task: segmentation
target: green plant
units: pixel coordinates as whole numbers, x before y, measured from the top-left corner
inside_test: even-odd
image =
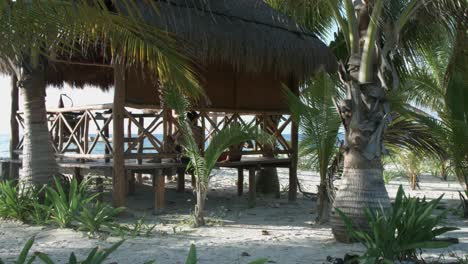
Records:
[[[55,189],[51,187],[46,187],[46,198],[50,204],[50,209],[51,221],[59,225],[61,228],[70,227],[73,220],[78,216],[79,212],[85,208],[90,202],[98,196],[98,194],[91,195],[86,191],[89,184],[87,180],[84,181],[78,184],[77,180],[73,178],[69,183],[69,187],[68,192],[65,192],[64,187],[59,180],[55,177]]]
[[[457,230],[457,228],[449,227],[439,227],[443,222],[446,215],[447,211],[433,215],[434,210],[442,199],[443,195],[437,199],[430,201],[423,199],[405,196],[402,186],[400,186],[394,203],[390,209],[386,210],[372,210],[366,209],[366,217],[370,227],[370,230],[356,230],[351,220],[341,211],[337,209],[338,213],[346,224],[350,236],[363,243],[367,250],[361,259],[366,263],[394,263],[395,260],[417,260],[417,249],[426,248],[445,248],[454,242],[437,240],[437,236],[453,230]]]
[[[187,119],[185,114],[190,104],[187,98],[174,89],[166,89],[164,97],[165,103],[170,107],[175,110],[178,116],[178,122],[180,131],[183,138],[181,144],[184,150],[184,155],[190,159],[188,166],[193,172],[196,179],[196,188],[197,201],[194,212],[195,226],[200,226],[205,225],[204,214],[204,207],[210,179],[212,177],[211,173],[222,153],[231,146],[245,142],[255,140],[264,144],[273,144],[272,137],[264,132],[259,130],[253,126],[236,124],[232,124],[223,128],[212,137],[210,143],[202,155],[202,153],[192,130],[192,126]]]
[[[333,187],[328,183],[332,183],[329,177],[333,177],[329,169],[338,150],[337,142],[340,125],[340,117],[333,107],[333,98],[337,96],[336,89],[338,82],[335,78],[322,71],[317,74],[315,79],[307,82],[301,92],[300,96],[296,96],[292,91],[286,89],[289,107],[295,121],[299,123],[302,137],[300,144],[299,156],[304,158],[302,165],[318,171],[320,176],[320,184],[318,187],[318,205],[317,222],[321,223],[328,222],[332,198],[329,194],[333,192]]]
[[[88,207],[84,207],[76,218],[78,222],[78,229],[82,231],[87,231],[93,236],[100,232],[103,227],[107,227],[111,230],[117,227],[119,225],[114,222],[114,218],[119,214],[125,210],[124,208],[115,208],[105,203],[101,203],[98,201]]]
[[[7,218],[17,219],[22,221],[26,221],[31,218],[34,219],[43,213],[39,200],[43,189],[38,189],[34,187],[27,187],[24,185],[16,184],[11,181],[6,181],[4,182],[0,182],[0,217]]]
[[[106,249],[100,249],[97,247],[91,250],[85,260],[81,261],[78,261],[74,253],[71,253],[67,264],[100,264],[104,262],[110,254],[114,252],[117,248],[121,246],[124,241],[124,239],[108,248]],[[30,264],[34,262],[38,258],[43,262],[47,264],[56,264],[46,253],[39,252],[35,252],[33,256],[28,257],[29,252],[36,238],[32,237],[27,242],[21,251],[20,254],[14,264]],[[1,258],[0,259],[0,264],[5,264]]]
[[[17,259],[14,263],[19,264],[29,264],[33,263],[36,257],[35,255],[31,256],[28,260],[28,255],[31,248],[34,242],[34,237],[33,237],[28,240],[23,248],[20,253]],[[0,264],[5,264],[1,258],[0,259]]]
[[[118,226],[117,230],[117,235],[118,235],[123,238],[129,236],[132,238],[134,238],[138,236],[142,236],[149,237],[156,227],[157,226],[156,224],[150,225],[145,223],[145,219],[146,217],[144,214],[144,216],[140,218],[131,225],[129,226],[122,225]]]
[[[193,243],[190,247],[189,251],[185,264],[196,264],[198,263],[197,258],[197,252],[196,247]],[[264,264],[268,262],[268,259],[262,258],[263,259],[254,260],[254,261],[247,263],[250,264]]]

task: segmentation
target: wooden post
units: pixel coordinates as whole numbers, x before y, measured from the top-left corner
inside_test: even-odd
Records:
[[[254,167],[250,167],[252,168],[249,168],[249,187],[248,206],[250,208],[252,208],[256,206],[256,188],[255,173],[256,171]]]
[[[104,190],[103,179],[101,177],[97,177],[95,180],[96,184],[96,189],[99,195],[98,197],[98,201],[102,202],[103,200]]]
[[[106,127],[103,132],[104,135],[108,140],[110,136],[109,129],[110,123],[109,126]],[[108,155],[110,154],[110,150],[107,146],[106,144],[105,147],[105,154]],[[106,118],[104,118],[103,123],[104,126],[107,123],[108,119]],[[105,163],[109,163],[110,161],[110,159],[109,158],[105,158]]]
[[[74,171],[73,176],[77,181],[79,184],[83,181],[83,177],[81,173],[81,169],[78,167],[74,167],[73,169]]]
[[[11,103],[10,126],[10,134],[11,138],[9,152],[10,150],[10,158],[11,160],[9,170],[9,179],[15,180],[19,178],[19,165],[12,161],[19,158],[15,151],[19,143],[19,130],[18,123],[16,119],[16,115],[19,107],[19,92],[17,84],[18,79],[17,79],[16,75],[13,75],[11,81]]]
[[[127,170],[126,174],[128,183],[128,194],[131,195],[135,194],[135,175],[131,170]]]
[[[143,154],[144,144],[144,140],[142,137],[139,141],[137,151],[139,155]],[[137,173],[136,177],[137,179],[138,184],[143,184],[143,176],[141,173]],[[139,117],[139,124],[142,126],[140,127],[144,127],[144,117]],[[137,160],[137,164],[140,165],[142,164],[142,158],[138,158]],[[138,129],[138,135],[140,135],[143,131],[139,128]]]
[[[243,192],[244,176],[244,169],[242,168],[238,168],[238,179],[237,186],[238,192],[238,196],[242,196]]]
[[[299,127],[297,123],[293,120],[291,127],[291,162],[289,170],[289,185],[288,200],[291,202],[296,201],[297,197],[297,173],[298,155]],[[293,89],[294,94],[299,95],[299,88],[295,81],[291,78],[290,84],[290,88]]]
[[[86,111],[84,112],[85,118],[83,128],[84,129],[83,136],[84,137],[83,141],[84,145],[83,149],[85,153],[82,154],[88,154],[89,144],[89,129],[90,119],[88,114]],[[81,160],[83,163],[87,161],[84,159]]]
[[[184,168],[177,168],[177,192],[181,193],[185,192],[185,173]]]
[[[154,172],[153,177],[153,181],[154,205],[154,214],[158,214],[161,213],[165,206],[165,180],[164,175],[160,175],[160,170],[156,169]]]
[[[125,170],[124,147],[124,126],[126,86],[126,72],[125,67],[119,60],[114,66],[114,98],[112,115],[113,113],[113,137],[112,135],[113,150],[113,203],[115,207],[123,207],[126,203],[126,185]]]

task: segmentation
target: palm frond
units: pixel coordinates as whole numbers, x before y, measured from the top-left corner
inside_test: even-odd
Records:
[[[317,163],[321,176],[325,178],[327,169],[336,150],[337,136],[341,121],[333,105],[332,99],[336,92],[336,80],[324,72],[320,72],[313,81],[308,82],[301,92],[300,97],[295,96],[292,92],[288,92],[287,96],[292,115],[295,120],[299,122],[301,136],[300,151],[301,155],[305,155]]]
[[[103,0],[79,1],[65,1],[44,0],[40,1],[15,1],[0,5],[0,60],[9,64],[11,72],[17,74],[20,67],[24,67],[26,62],[34,66],[40,56],[51,61],[58,57],[65,58],[81,58],[85,60],[95,53],[106,63],[118,60],[130,66],[137,64],[143,65],[153,70],[158,78],[163,84],[175,87],[184,93],[196,96],[201,94],[196,74],[189,66],[191,62],[190,58],[182,53],[180,47],[171,35],[146,23],[138,12],[132,12],[139,9],[130,1],[119,1],[128,4],[127,11],[119,13],[107,8]],[[156,8],[154,4],[149,3],[147,8]]]
[[[265,132],[260,130],[255,127],[248,126],[237,124],[231,124],[220,131],[214,135],[210,143],[205,152],[204,157],[206,161],[206,167],[207,169],[205,177],[209,177],[212,169],[213,169],[220,155],[227,149],[231,146],[241,144],[248,141],[254,140],[262,144],[273,144],[274,141],[271,135],[266,134]]]

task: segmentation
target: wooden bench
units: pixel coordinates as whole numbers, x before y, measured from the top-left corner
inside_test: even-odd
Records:
[[[155,163],[145,162],[139,165],[134,161],[128,161],[125,165],[126,177],[128,184],[128,193],[133,194],[135,187],[135,180],[134,173],[152,174],[152,184],[154,196],[153,201],[154,212],[159,213],[165,209],[165,175],[161,172],[165,169],[177,168],[177,192],[185,192],[185,165],[178,162],[167,162]],[[216,168],[232,168],[238,170],[237,192],[240,197],[243,193],[244,179],[244,170],[249,170],[249,188],[248,207],[255,207],[256,203],[256,186],[255,175],[256,171],[266,167],[287,168],[291,167],[291,158],[244,158],[243,160],[232,162],[220,162],[216,163]],[[99,170],[104,172],[104,176],[109,176],[113,177],[113,162],[100,162],[58,161],[59,167],[64,168],[73,169],[74,175],[79,181],[83,179],[81,170]],[[96,185],[98,192],[103,193],[103,179],[99,176],[96,180]],[[0,163],[9,163],[14,162],[21,164],[21,160],[13,161],[2,159]]]

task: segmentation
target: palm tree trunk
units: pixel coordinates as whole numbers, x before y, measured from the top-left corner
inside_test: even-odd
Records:
[[[330,200],[328,188],[326,182],[322,181],[321,179],[321,183],[318,187],[318,193],[317,214],[316,223],[321,224],[329,222],[330,218],[330,214],[331,208],[332,205]]]
[[[373,209],[382,207],[389,208],[390,204],[383,178],[383,168],[380,159],[370,161],[364,157],[357,151],[349,151],[345,153],[344,162],[344,169],[341,183],[338,190],[333,207],[338,208],[346,214],[353,222],[358,229],[364,230],[368,230],[368,224],[365,215],[364,209],[369,208]],[[341,242],[352,242],[346,231],[346,226],[338,214],[332,210],[331,219],[332,230],[336,239]]]
[[[33,70],[22,74],[19,86],[23,102],[24,120],[24,132],[23,167],[20,179],[23,182],[36,185],[50,184],[53,180],[53,177],[58,173],[58,169],[54,154],[51,139],[48,128],[45,101],[46,91],[46,84],[43,70]]]
[[[204,214],[206,198],[206,189],[203,185],[202,187],[201,181],[197,181],[196,186],[196,191],[197,199],[194,213],[195,227],[198,227],[206,225],[205,224]]]
[[[363,230],[369,230],[364,211],[367,207],[372,210],[390,207],[390,202],[383,178],[383,168],[381,162],[381,155],[383,151],[383,133],[390,117],[389,104],[386,99],[385,84],[382,78],[381,66],[382,62],[379,57],[381,45],[377,37],[373,42],[368,33],[377,32],[368,29],[377,25],[377,21],[371,21],[371,13],[373,13],[373,1],[356,1],[355,9],[357,16],[357,25],[359,41],[353,43],[354,47],[351,51],[351,55],[346,66],[340,67],[339,73],[341,80],[347,87],[347,96],[338,107],[346,132],[345,138],[344,167],[342,181],[334,201],[334,208],[338,208],[348,216],[355,226]],[[333,209],[331,220],[333,234],[338,241],[345,242],[351,242],[351,238],[347,235],[345,223]]]

